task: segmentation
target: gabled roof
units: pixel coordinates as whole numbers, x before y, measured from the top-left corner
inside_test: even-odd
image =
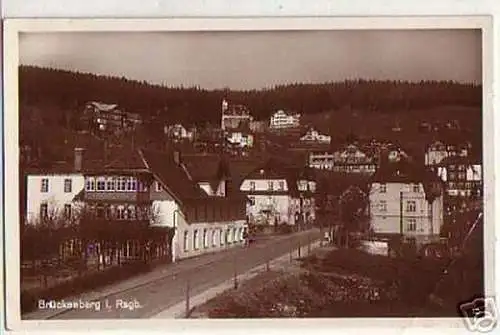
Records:
[[[105,112],[113,110],[117,107],[117,104],[108,104],[100,102],[95,101],[91,101],[86,104],[87,106],[90,105],[91,105],[97,109],[98,109],[101,111],[105,111]]]
[[[478,156],[479,155],[469,156],[460,156],[456,155],[458,156],[450,156],[445,158],[438,164],[436,165],[441,166],[446,166],[454,164],[455,165],[468,165],[481,164],[482,162],[481,158],[476,156]]]
[[[181,203],[191,199],[207,198],[208,196],[189,176],[185,169],[174,161],[173,154],[171,151],[163,152],[146,149],[140,149],[139,152],[146,166],[168,192]]]

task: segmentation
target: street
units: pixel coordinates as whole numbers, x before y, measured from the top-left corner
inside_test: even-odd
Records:
[[[314,228],[313,230],[295,233],[290,235],[265,237],[258,240],[249,247],[236,247],[223,252],[203,256],[193,259],[185,260],[156,269],[147,275],[150,279],[138,284],[130,280],[130,287],[122,283],[114,285],[123,287],[118,293],[104,294],[97,299],[80,299],[86,306],[69,310],[55,310],[52,314],[44,317],[51,319],[88,319],[149,318],[168,308],[185,300],[188,283],[191,297],[201,293],[234,277],[235,268],[238,274],[242,274],[259,265],[265,266],[267,261],[285,254],[307,244],[309,240],[316,240],[320,238],[320,231]],[[74,299],[67,299],[64,301],[74,301]],[[293,257],[297,257],[296,252]]]

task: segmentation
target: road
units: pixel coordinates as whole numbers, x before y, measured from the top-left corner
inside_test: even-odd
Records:
[[[199,257],[195,260],[186,260],[170,265],[171,269],[162,270],[162,275],[156,277],[139,285],[133,285],[118,292],[106,295],[94,301],[94,305],[87,308],[81,308],[56,312],[48,318],[53,319],[126,319],[149,318],[168,308],[185,300],[188,281],[190,296],[195,296],[234,277],[235,268],[238,274],[244,273],[261,264],[264,268],[267,261],[289,253],[300,245],[305,246],[309,241],[320,239],[320,231],[315,229],[284,236],[271,236],[259,240],[249,247],[237,247],[213,254]],[[100,309],[96,311],[95,302],[100,302]],[[296,252],[293,257],[298,257]],[[83,302],[91,303],[83,299]]]

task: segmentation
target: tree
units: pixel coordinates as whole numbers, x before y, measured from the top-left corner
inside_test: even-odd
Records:
[[[370,226],[368,217],[366,214],[368,203],[368,199],[365,193],[356,186],[352,186],[343,192],[339,200],[340,217],[343,234],[346,238],[345,241],[345,245],[348,246],[348,236],[353,233],[365,233],[369,232]]]

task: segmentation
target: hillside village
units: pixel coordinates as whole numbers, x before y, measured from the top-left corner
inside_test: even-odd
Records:
[[[383,241],[388,245],[387,257],[401,255],[400,244],[416,245],[416,253],[430,257],[459,248],[474,221],[479,219],[483,209],[483,179],[480,104],[456,104],[409,108],[407,114],[377,112],[375,103],[362,113],[364,106],[328,106],[313,113],[308,107],[301,110],[280,105],[279,90],[276,102],[268,103],[267,118],[260,109],[257,114],[240,99],[230,98],[244,94],[227,92],[220,96],[217,107],[210,103],[201,115],[218,115],[218,119],[210,122],[202,116],[194,123],[198,110],[175,111],[177,116],[187,112],[189,117],[173,119],[168,107],[146,112],[125,107],[116,94],[57,106],[55,102],[29,96],[29,88],[21,98],[20,117],[21,228],[28,242],[38,227],[73,231],[51,252],[63,250],[76,259],[83,249],[87,264],[92,261],[99,270],[137,257],[169,263],[238,247],[263,234],[294,232],[317,228],[326,239],[339,246],[348,246],[360,240]],[[21,245],[26,260],[42,251],[31,241]],[[473,98],[476,87],[458,87]],[[77,75],[46,71],[51,78]],[[21,80],[20,87],[27,87],[31,79],[27,73]],[[138,227],[154,238],[138,237]],[[146,99],[156,88],[142,88]],[[80,226],[87,227],[85,237],[76,232]],[[91,252],[81,241],[94,241]],[[305,96],[300,104],[307,105],[311,101]],[[448,82],[441,91],[454,88]],[[120,93],[120,85],[113,90]]]

